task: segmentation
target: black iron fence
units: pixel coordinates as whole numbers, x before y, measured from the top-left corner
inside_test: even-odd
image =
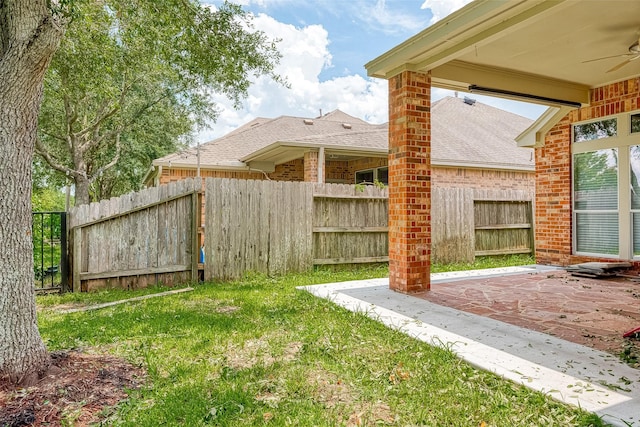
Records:
[[[59,291],[63,292],[67,290],[68,278],[67,239],[67,224],[65,212],[33,212],[33,221],[32,230],[34,254],[34,272],[36,291]]]

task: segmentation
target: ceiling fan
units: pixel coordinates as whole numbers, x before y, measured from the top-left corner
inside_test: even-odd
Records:
[[[585,61],[582,62],[585,63],[593,62],[611,58],[622,57],[628,57],[624,61],[618,64],[612,68],[606,71],[606,73],[616,71],[631,62],[635,60],[640,58],[640,39],[629,46],[627,53],[598,58]]]

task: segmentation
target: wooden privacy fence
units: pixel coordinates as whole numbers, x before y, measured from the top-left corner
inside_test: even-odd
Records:
[[[315,265],[368,263],[375,262],[388,262],[388,190],[369,186],[356,188],[352,185],[328,184],[328,185],[314,185],[313,202],[313,256]]]
[[[534,246],[532,208],[533,193],[521,190],[502,190],[459,188],[432,188],[432,262],[446,263],[457,262],[473,262],[475,256],[525,253],[534,253]]]
[[[69,212],[69,227],[71,235],[72,289],[76,291],[108,287],[132,288],[160,282],[167,284],[198,280],[198,226],[200,219],[200,196],[202,183],[200,179],[188,179],[95,203],[74,208]]]
[[[367,186],[362,191],[351,185],[294,182],[237,180],[217,178],[206,178],[205,215],[205,279],[229,280],[241,277],[247,271],[275,274],[309,270],[315,264],[331,264],[388,261],[387,229],[387,190]]]
[[[72,289],[76,291],[108,287],[134,288],[160,282],[168,284],[198,280],[201,268],[206,280],[227,280],[240,278],[247,272],[258,272],[272,275],[309,270],[315,265],[388,262],[388,190],[369,186],[363,188],[351,185],[207,178],[203,195],[201,179],[188,179],[97,203],[73,208],[69,214]],[[432,193],[432,261],[437,262],[472,262],[476,255],[533,252],[531,194],[521,191],[507,191],[433,188]],[[203,230],[204,234],[204,266],[198,263]],[[204,216],[201,210],[204,195]]]

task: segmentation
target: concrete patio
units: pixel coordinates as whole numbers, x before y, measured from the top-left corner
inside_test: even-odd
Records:
[[[623,362],[619,356],[624,347],[638,348],[638,341],[621,338],[624,331],[640,326],[640,283],[623,279],[605,280],[573,277],[563,270],[539,266],[432,274],[431,291],[413,295],[397,293],[388,288],[388,279],[376,279],[302,287],[316,296],[328,299],[350,310],[362,312],[383,323],[433,345],[449,348],[473,365],[549,395],[556,399],[598,414],[607,422],[615,426],[640,425],[640,370]]]

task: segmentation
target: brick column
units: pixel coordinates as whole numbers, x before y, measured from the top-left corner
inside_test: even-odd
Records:
[[[430,162],[431,140],[430,110],[431,80],[430,74],[405,71],[389,80],[389,281],[391,289],[405,293],[412,293],[430,289],[431,221],[431,167]]]
[[[304,182],[314,182],[314,183],[318,181],[318,151],[311,151],[304,154]]]

